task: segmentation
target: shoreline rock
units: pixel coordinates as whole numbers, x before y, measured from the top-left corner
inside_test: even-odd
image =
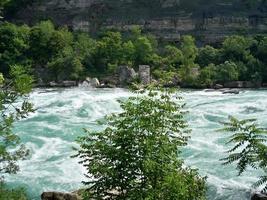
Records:
[[[232,89],[228,90],[222,91],[223,94],[239,94],[240,92],[240,90],[236,89]]]
[[[65,80],[67,81],[57,82],[53,81],[48,83],[48,86],[53,87],[74,87],[78,86],[77,81],[69,81]]]
[[[77,194],[77,192],[68,193],[58,192],[43,192],[41,196],[41,200],[82,200],[82,197]]]
[[[82,81],[75,81],[67,80],[59,82],[53,81],[46,83],[40,81],[34,86],[40,88],[49,87],[53,88],[57,87],[61,88],[73,87],[80,86],[78,87],[107,88],[114,88],[118,87],[123,88],[128,88],[135,80],[140,81],[141,85],[146,86],[152,83],[159,83],[151,77],[151,71],[150,66],[146,65],[140,65],[138,73],[132,68],[127,66],[120,66],[117,72],[113,75],[107,76],[100,79],[87,77]],[[184,85],[176,76],[172,81],[163,85],[163,87],[177,87],[187,89],[192,89],[221,90],[226,91],[224,90],[237,89],[258,89],[263,88],[263,89],[267,87],[267,83],[254,82],[246,81],[234,81],[222,84],[214,84],[213,86],[204,88],[198,87],[190,87],[190,85]],[[230,93],[234,91],[230,91],[226,93]],[[233,92],[236,93],[238,92]]]
[[[134,69],[130,67],[126,66],[119,66],[117,71],[119,84],[123,86],[126,85],[128,85],[130,83],[138,76]]]
[[[230,82],[224,83],[224,87],[229,88],[257,88],[261,87],[262,84],[259,82],[243,81],[234,81]]]
[[[149,85],[151,83],[150,66],[148,65],[139,65],[139,75],[140,81],[142,85]]]
[[[266,194],[258,193],[254,193],[251,198],[251,200],[267,200],[267,195]]]

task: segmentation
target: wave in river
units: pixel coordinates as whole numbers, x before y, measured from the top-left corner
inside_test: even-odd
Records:
[[[27,119],[16,124],[15,131],[19,134],[23,141],[32,152],[28,160],[20,161],[21,171],[15,175],[10,175],[6,177],[8,182],[11,186],[25,186],[28,190],[31,199],[40,199],[40,194],[44,191],[72,191],[81,187],[81,181],[84,180],[84,169],[78,164],[76,159],[69,158],[74,154],[72,147],[76,145],[75,140],[78,136],[83,134],[83,128],[88,128],[94,130],[98,130],[102,128],[97,125],[96,121],[102,119],[107,114],[121,111],[117,100],[129,97],[131,95],[128,91],[121,89],[89,89],[76,88],[70,89],[49,90],[37,89],[31,95],[31,100],[35,105],[38,110]],[[222,166],[219,159],[225,156],[225,152],[228,147],[224,144],[229,135],[215,131],[221,127],[219,122],[226,120],[229,115],[233,115],[242,118],[257,118],[262,126],[267,127],[267,91],[245,91],[238,95],[224,95],[219,92],[189,91],[184,91],[180,93],[185,99],[189,113],[187,117],[192,131],[192,137],[188,145],[183,152],[183,156],[187,164],[194,167],[199,168],[201,174],[208,177],[208,183],[209,187],[207,196],[209,200],[242,200],[249,199],[250,195],[250,186],[256,179],[259,174],[250,169],[243,176],[237,177],[237,173],[234,166]]]

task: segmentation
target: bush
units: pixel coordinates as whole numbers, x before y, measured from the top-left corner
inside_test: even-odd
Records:
[[[6,186],[2,183],[0,183],[0,200],[27,200],[27,196],[25,190],[22,188],[10,189],[6,188]]]
[[[83,161],[79,162],[88,170],[86,176],[90,180],[83,183],[88,187],[86,194],[87,198],[103,199],[104,197],[112,199],[174,199],[185,200],[192,199],[199,200],[205,199],[205,178],[200,177],[197,171],[183,166],[183,160],[179,158],[181,147],[187,144],[189,130],[184,117],[183,105],[178,96],[177,100],[179,103],[172,102],[170,93],[167,91],[160,93],[153,91],[149,91],[148,95],[142,94],[132,97],[125,102],[120,102],[123,112],[119,114],[114,114],[107,118],[107,128],[99,132],[91,132],[86,129],[86,135],[78,139],[80,146],[77,156]]]
[[[220,54],[219,50],[214,48],[211,46],[207,45],[207,46],[200,48],[199,51],[198,58],[197,56],[196,62],[202,67],[209,66],[207,65],[214,63],[212,64],[217,64],[219,61]]]
[[[238,70],[238,66],[235,63],[227,61],[226,62],[217,66],[217,75],[216,79],[220,82],[224,83],[227,82],[234,81],[238,80],[239,74]]]
[[[201,68],[200,74],[198,78],[198,81],[201,86],[206,87],[211,87],[216,81],[216,70],[217,70],[215,65],[213,64],[209,64],[208,66],[202,69]]]

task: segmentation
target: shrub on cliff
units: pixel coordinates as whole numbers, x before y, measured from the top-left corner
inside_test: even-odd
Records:
[[[112,199],[158,199],[186,200],[190,199],[201,200],[205,199],[205,190],[206,192],[205,178],[201,177],[196,170],[185,167],[181,158],[179,158],[181,149],[187,143],[189,130],[184,117],[183,105],[180,97],[177,97],[176,102],[172,101],[171,93],[167,91],[160,93],[153,91],[149,91],[148,94],[139,94],[124,102],[120,102],[123,110],[121,114],[114,114],[108,117],[106,127],[103,131],[97,132],[93,132],[86,130],[86,135],[78,139],[80,147],[76,156],[81,159],[81,164],[86,168],[87,172],[86,177],[89,179],[83,183],[88,187],[85,197],[88,199],[92,198],[97,199],[107,198]]]

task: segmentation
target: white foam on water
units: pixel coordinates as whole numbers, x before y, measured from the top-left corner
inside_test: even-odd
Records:
[[[84,177],[85,169],[79,164],[77,159],[69,158],[74,154],[72,147],[77,145],[74,141],[78,136],[83,134],[83,128],[88,128],[94,130],[99,128],[95,121],[102,119],[107,114],[122,111],[117,100],[133,95],[126,90],[120,89],[107,89],[73,88],[71,89],[36,89],[30,96],[31,100],[35,105],[38,110],[27,119],[17,123],[15,129],[31,152],[29,159],[24,161],[19,162],[21,170],[17,175],[11,175],[6,177],[8,182],[17,185],[23,185],[27,186],[32,199],[40,199],[40,194],[44,191],[54,190],[59,191],[71,191],[79,188]],[[209,187],[208,196],[209,200],[238,200],[237,193],[244,199],[249,199],[246,194],[251,191],[250,186],[256,180],[260,173],[253,170],[248,170],[243,176],[237,177],[237,173],[234,166],[222,166],[219,159],[226,156],[225,151],[229,148],[224,144],[230,134],[216,132],[221,127],[220,122],[227,120],[228,115],[233,115],[242,118],[259,118],[259,122],[263,127],[267,127],[267,91],[245,91],[238,95],[229,94],[225,95],[220,92],[192,91],[183,91],[179,94],[184,97],[184,101],[187,103],[186,108],[189,112],[186,117],[192,130],[192,137],[187,147],[184,148],[183,153],[186,164],[200,169],[200,173],[204,176],[208,176],[208,183]]]

